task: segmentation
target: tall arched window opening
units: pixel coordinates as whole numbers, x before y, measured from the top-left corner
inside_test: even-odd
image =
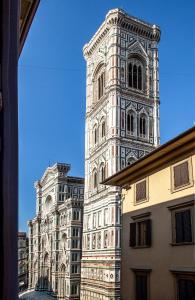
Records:
[[[140,125],[139,123],[140,127],[139,125],[140,129],[139,127],[140,132],[140,136],[142,137],[146,137],[147,133],[147,127],[146,129],[147,123],[146,116],[142,114],[140,117]]]
[[[95,126],[93,131],[94,139],[94,145],[97,144],[98,140],[98,128],[96,127]]]
[[[128,72],[129,77],[128,75],[128,81],[129,87],[133,87],[133,74],[132,69],[133,67],[131,63],[129,63]]]
[[[128,84],[130,88],[134,88],[139,90],[143,90],[143,67],[140,61],[139,60],[135,60],[131,62],[130,62],[128,66]]]
[[[94,171],[93,176],[93,187],[96,188],[97,188],[97,171]]]
[[[101,131],[101,136],[102,138],[105,137],[105,121],[102,122]]]
[[[102,97],[104,93],[105,83],[105,73],[103,72],[98,78],[98,100]]]
[[[101,182],[105,180],[105,167],[103,164],[100,168],[100,180]]]
[[[138,68],[138,89],[141,90],[142,90],[142,70],[140,65]]]
[[[135,114],[132,112],[128,112],[127,117],[127,132],[131,134],[132,135],[134,134],[135,130]]]

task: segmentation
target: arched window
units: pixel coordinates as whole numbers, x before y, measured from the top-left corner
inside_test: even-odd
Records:
[[[128,68],[128,83],[129,87],[134,88],[139,90],[143,90],[143,68],[142,63],[138,60],[133,60],[133,61],[129,63]]]
[[[94,146],[96,143],[97,145],[98,139],[98,130],[97,126],[94,126],[93,133]]]
[[[128,81],[129,87],[133,87],[133,72],[132,74],[133,70],[132,69],[133,67],[131,63],[129,63],[128,72]]]
[[[138,68],[138,89],[141,90],[142,90],[142,69],[140,65]]]
[[[105,121],[103,121],[101,127],[101,136],[102,138],[105,137],[105,129],[106,131],[105,125]]]
[[[127,113],[127,131],[132,135],[134,135],[135,129],[135,113],[131,111]]]
[[[106,176],[105,172],[106,173],[105,171],[105,167],[103,163],[100,168],[100,180],[101,182],[105,180],[105,174]]]
[[[105,83],[105,73],[103,72],[99,75],[98,79],[97,84],[98,82],[98,100],[102,97],[104,93]]]
[[[137,78],[138,80],[137,76],[138,78],[137,74],[138,76],[137,72],[138,74],[137,65],[134,64],[133,67],[133,88],[136,88],[137,90]]]
[[[96,188],[97,188],[97,173],[96,169],[93,173],[93,187]]]
[[[140,118],[139,126],[140,136],[145,138],[147,134],[147,120],[145,114],[142,114],[140,117]]]

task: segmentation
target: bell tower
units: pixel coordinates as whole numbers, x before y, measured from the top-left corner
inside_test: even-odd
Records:
[[[87,65],[86,88],[86,121],[85,144],[85,187],[84,210],[81,282],[81,299],[101,299],[108,300],[120,299],[120,232],[121,228],[120,211],[120,190],[116,187],[108,187],[100,184],[106,177],[110,176],[148,153],[158,146],[160,141],[159,126],[159,81],[158,58],[158,43],[160,39],[160,30],[158,26],[150,24],[131,16],[119,9],[109,11],[104,21],[89,43],[85,45],[83,50]]]

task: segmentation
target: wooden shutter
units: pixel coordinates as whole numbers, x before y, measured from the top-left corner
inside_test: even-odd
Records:
[[[136,223],[130,223],[130,247],[135,247],[136,245]]]
[[[183,224],[184,238],[184,242],[192,242],[192,237],[191,222],[191,212],[189,208],[188,210],[187,210],[182,213],[183,217]]]
[[[136,300],[146,300],[148,299],[148,295],[147,278],[147,274],[139,274],[141,275],[136,275]]]
[[[180,243],[183,242],[183,230],[182,226],[183,228],[182,223],[182,213],[180,212],[176,212],[175,215],[175,222],[176,238],[176,243]]]
[[[147,198],[146,195],[146,180],[143,181],[136,184],[136,202],[142,201],[146,199]]]
[[[147,219],[149,220],[146,220],[146,229],[147,227],[146,236],[146,244],[147,246],[151,246],[151,240],[152,228],[151,224],[152,225],[151,219]]]
[[[178,281],[178,292],[179,300],[194,300],[195,298],[195,282],[194,280],[180,279]]]
[[[188,163],[187,161],[183,163],[178,165],[173,168],[174,170],[174,187],[177,188],[187,184],[189,184],[189,174]]]

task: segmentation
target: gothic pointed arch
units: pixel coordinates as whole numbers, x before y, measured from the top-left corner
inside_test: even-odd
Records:
[[[92,136],[93,141],[93,145],[96,145],[98,142],[98,125],[96,122],[95,125],[93,127],[93,138]]]
[[[106,177],[106,166],[104,162],[103,161],[100,165],[99,170],[100,182],[104,181]]]
[[[100,100],[104,94],[105,92],[105,64],[103,62],[99,62],[99,63],[95,69],[95,70],[93,74],[93,102],[94,104]]]
[[[98,169],[94,168],[92,174],[92,182],[94,190],[96,187],[97,189],[98,181],[97,170]]]
[[[139,124],[138,129],[139,127],[139,136],[142,138],[147,138],[148,134],[148,125],[149,123],[148,116],[145,112],[141,112],[139,116]]]
[[[100,121],[100,137],[102,140],[105,136],[106,134],[106,118],[103,116]]]
[[[130,108],[127,112],[126,119],[126,124],[127,134],[134,135],[132,136],[136,135],[137,127],[137,114],[135,110],[131,109]]]
[[[146,87],[145,88],[144,82],[145,82],[147,77],[146,74],[146,61],[144,57],[137,53],[130,53],[128,57],[127,77],[128,87],[136,90],[144,92]]]

